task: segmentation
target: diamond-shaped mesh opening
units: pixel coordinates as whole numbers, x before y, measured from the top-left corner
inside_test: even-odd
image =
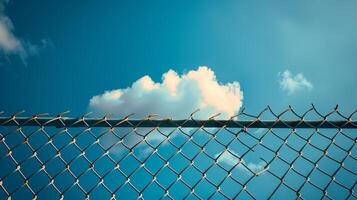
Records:
[[[243,112],[239,114],[238,119],[224,120],[196,120],[192,118],[185,120],[156,120],[150,119],[138,120],[122,119],[124,120],[65,118],[30,118],[4,117],[0,119],[0,199],[12,198],[17,199],[39,198],[44,199],[52,198],[131,199],[210,199],[356,199],[357,170],[356,122],[347,117],[333,121],[341,116],[337,110],[324,116],[311,108],[303,118],[288,110],[281,114],[274,113],[268,109],[257,116],[247,114]]]

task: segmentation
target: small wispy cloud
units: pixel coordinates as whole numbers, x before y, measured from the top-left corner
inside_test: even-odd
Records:
[[[229,166],[229,167],[233,167],[235,166],[239,169],[246,172],[246,173],[250,173],[252,172],[256,174],[258,174],[262,173],[266,170],[265,167],[265,163],[263,162],[256,163],[248,162],[248,163],[244,161],[245,160],[239,158],[240,156],[235,152],[231,150],[229,151],[225,151],[222,153],[218,153],[214,156],[217,158],[218,157],[217,161],[220,163],[223,163]]]
[[[21,42],[13,33],[13,25],[10,19],[7,17],[0,14],[0,47],[3,51],[8,52],[19,52],[24,50],[23,46]]]
[[[0,0],[0,49],[4,54],[5,56],[10,55],[17,55],[20,57],[24,64],[26,64],[28,56],[35,55],[37,55],[40,49],[46,47],[48,43],[46,39],[42,40],[40,45],[36,45],[31,43],[28,41],[19,38],[15,35],[14,31],[15,29],[13,24],[10,18],[5,14],[4,10],[6,5],[9,1],[7,0]]]
[[[287,92],[288,95],[290,95],[294,94],[299,91],[306,90],[311,90],[313,87],[312,83],[306,79],[302,73],[299,73],[295,75],[290,72],[289,70],[285,70],[285,71],[281,73],[280,71],[278,74],[278,79],[280,86],[283,91]]]

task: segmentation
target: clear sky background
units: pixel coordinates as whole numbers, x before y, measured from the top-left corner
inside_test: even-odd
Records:
[[[196,1],[97,1],[49,1],[40,0],[4,2],[2,14],[12,23],[5,26],[19,43],[23,50],[1,48],[0,65],[1,109],[10,113],[24,109],[29,113],[47,112],[54,114],[70,109],[73,116],[87,112],[90,98],[107,90],[130,87],[132,83],[145,75],[149,75],[155,82],[160,82],[162,74],[172,69],[179,74],[183,74],[202,65],[208,66],[215,72],[218,82],[224,84],[229,82],[238,81],[244,94],[243,106],[253,113],[260,111],[268,104],[279,112],[290,104],[303,111],[313,102],[320,110],[325,111],[333,108],[335,104],[340,104],[342,111],[348,113],[357,108],[356,78],[357,70],[357,2],[352,0],[340,1]],[[311,86],[302,85],[300,89],[290,92],[279,84],[279,74],[289,69],[292,78],[301,72],[303,77]]]
[[[213,105],[212,110],[206,112],[205,118],[217,111],[223,111],[227,117],[243,105],[249,113],[258,113],[270,104],[275,111],[282,111],[290,104],[301,113],[310,108],[310,103],[314,103],[319,111],[326,113],[339,104],[343,113],[350,113],[357,108],[357,1],[353,0],[310,0],[286,1],[190,0],[170,1],[166,0],[134,1],[108,0],[104,1],[84,0],[53,1],[45,0],[0,0],[0,109],[10,115],[21,110],[27,110],[27,116],[37,113],[48,113],[54,115],[67,110],[72,112],[66,116],[80,116],[90,110],[92,104],[101,111],[116,111],[121,114],[140,111],[142,116],[156,110],[173,117],[189,116],[202,101],[202,94],[208,94],[209,105]],[[278,185],[278,180],[265,172],[250,188],[260,195],[267,195],[267,191]],[[219,145],[207,148],[215,158],[222,153],[223,163],[237,163],[242,145],[235,143],[228,147],[237,152],[236,157],[223,153],[223,147]],[[163,75],[170,70],[170,80],[181,80],[181,86],[176,88],[179,96],[170,96],[165,83],[157,85],[150,81],[161,83]],[[56,158],[55,151],[49,144],[47,136],[42,134],[47,144],[40,155]],[[345,171],[337,179],[349,184],[355,182],[355,177]],[[331,189],[338,199],[345,197],[348,192],[336,186]],[[109,153],[114,156],[131,155],[114,146]],[[272,153],[258,145],[255,149],[261,157],[268,156]],[[260,165],[259,160],[251,160],[245,156],[243,161],[257,169]],[[295,193],[282,191],[278,199],[296,198]],[[279,163],[275,166],[276,173],[288,170],[290,166]],[[293,166],[307,170],[313,165],[306,161]],[[100,140],[105,146],[118,141],[118,137]],[[86,154],[96,158],[104,153],[102,148]],[[17,168],[12,164],[3,164],[0,173]],[[304,154],[318,157],[323,153],[305,149]],[[299,154],[282,149],[279,153],[302,158]],[[134,170],[135,163],[128,163],[121,165],[124,170]],[[135,138],[142,139],[133,133],[124,142],[135,143]],[[62,151],[64,156],[79,155],[76,150]],[[307,197],[323,194],[310,188],[307,192]],[[354,146],[353,140],[345,138],[344,147]],[[162,166],[164,161],[153,157],[153,165]],[[263,142],[277,147],[272,138],[266,137]],[[68,138],[55,138],[66,145],[72,144]],[[143,183],[143,176],[138,173],[132,180]],[[21,169],[38,168],[38,166],[24,163]],[[298,138],[289,138],[289,144],[299,145]],[[258,142],[242,132],[237,132],[249,141]],[[223,140],[230,139],[228,132],[221,131]],[[318,145],[322,146],[323,140],[314,132]],[[251,134],[263,134],[266,130],[251,130]],[[348,168],[355,169],[355,163],[346,161]],[[89,143],[95,143],[94,138],[81,138]],[[165,153],[173,145],[168,145],[159,151]],[[139,147],[140,155],[147,153],[145,147]],[[62,168],[62,161],[55,161],[57,168]],[[322,175],[311,178],[323,182]],[[162,174],[162,181],[168,180],[170,176]],[[240,102],[240,91],[244,92],[243,102]],[[95,169],[109,168],[113,165],[104,165]],[[114,178],[108,178],[110,184],[118,181]],[[102,95],[107,90],[115,90],[108,95]],[[328,152],[334,157],[336,147]],[[153,135],[149,142],[159,140]],[[335,167],[329,163],[318,166]],[[196,89],[202,83],[207,88]],[[46,127],[49,132],[58,133],[53,129]],[[179,166],[181,161],[169,161]],[[136,92],[146,94],[137,98]],[[274,172],[274,163],[268,167]],[[133,196],[124,190],[124,196]],[[188,154],[195,151],[187,147]],[[172,136],[174,142],[181,138]],[[98,181],[81,178],[93,183]],[[88,169],[87,165],[79,165],[84,169]],[[66,181],[58,180],[60,186]],[[33,143],[42,143],[35,138]],[[106,97],[115,98],[107,102]],[[214,162],[211,157],[204,160]],[[222,176],[212,170],[213,175]],[[232,183],[225,187],[232,189]],[[97,129],[98,134],[105,129]],[[209,68],[198,68],[205,65]],[[21,150],[20,155],[27,153]],[[42,182],[34,180],[36,184]]]

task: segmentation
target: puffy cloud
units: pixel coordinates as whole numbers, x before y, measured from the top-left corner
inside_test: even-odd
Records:
[[[248,162],[248,163],[244,161],[245,160],[239,158],[239,155],[235,152],[231,150],[230,151],[224,151],[223,153],[219,153],[215,155],[216,159],[218,157],[217,161],[220,163],[223,163],[229,166],[229,167],[233,167],[235,166],[239,169],[246,172],[247,173],[252,173],[250,172],[257,173],[262,173],[266,170],[265,167],[265,163],[263,162],[256,163]]]
[[[312,83],[306,79],[302,73],[299,73],[294,76],[289,70],[285,70],[284,72],[280,73],[278,73],[280,87],[285,91],[286,91],[288,95],[291,95],[301,90],[311,90],[313,87]]]
[[[134,82],[131,87],[107,91],[100,95],[95,96],[90,99],[89,106],[89,110],[100,115],[109,113],[123,116],[132,113],[138,118],[142,118],[150,114],[158,114],[162,118],[186,118],[194,111],[199,108],[200,112],[197,113],[196,118],[206,118],[218,113],[222,114],[217,118],[228,118],[234,115],[238,112],[242,105],[243,94],[241,90],[238,82],[234,82],[223,84],[218,82],[214,73],[211,69],[205,66],[201,66],[196,70],[192,70],[182,75],[178,75],[175,71],[171,70],[162,75],[162,83],[155,83],[149,76],[145,76]]]
[[[90,99],[89,105],[89,109],[98,115],[111,113],[120,117],[133,113],[136,118],[142,118],[152,114],[159,114],[160,118],[173,118],[177,119],[186,118],[194,111],[200,107],[200,111],[195,116],[196,118],[205,119],[217,113],[221,113],[220,118],[228,118],[236,114],[242,105],[242,94],[239,83],[235,82],[224,84],[218,82],[213,71],[207,67],[201,65],[197,70],[193,70],[179,76],[175,71],[170,70],[162,75],[162,82],[156,83],[149,76],[145,76],[137,80],[129,88],[118,89],[107,91],[100,95],[94,96]],[[123,139],[126,146],[131,147],[138,143],[142,142],[143,138],[138,136],[138,134],[143,135],[149,134],[146,141],[155,146],[162,142],[161,146],[164,147],[170,143],[163,141],[167,138],[156,131],[149,128],[138,128],[135,133],[129,134]],[[125,152],[124,147],[116,146],[110,150],[113,156],[118,156]],[[102,141],[103,145],[108,147],[114,142],[118,140],[115,136],[109,134],[108,138]],[[151,148],[141,147],[138,156],[143,157],[147,156],[152,150]],[[170,135],[171,140],[181,135],[178,131]],[[164,128],[160,128],[160,132],[169,133],[173,130]],[[130,128],[122,128],[120,132],[131,132]],[[188,133],[191,129],[185,129]]]

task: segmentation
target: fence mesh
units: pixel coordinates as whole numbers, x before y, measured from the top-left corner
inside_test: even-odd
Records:
[[[67,198],[110,199],[266,199],[356,199],[357,167],[356,131],[357,122],[353,119],[355,112],[345,117],[337,108],[327,114],[321,114],[313,107],[301,115],[290,108],[278,114],[273,112],[269,107],[256,116],[248,114],[243,111],[228,120],[217,120],[218,114],[206,120],[196,120],[193,113],[187,120],[159,119],[151,115],[141,120],[135,120],[131,115],[121,119],[93,118],[86,116],[78,118],[68,118],[62,113],[55,117],[36,115],[32,117],[21,117],[20,113],[7,117],[0,117],[0,198],[27,199]]]

